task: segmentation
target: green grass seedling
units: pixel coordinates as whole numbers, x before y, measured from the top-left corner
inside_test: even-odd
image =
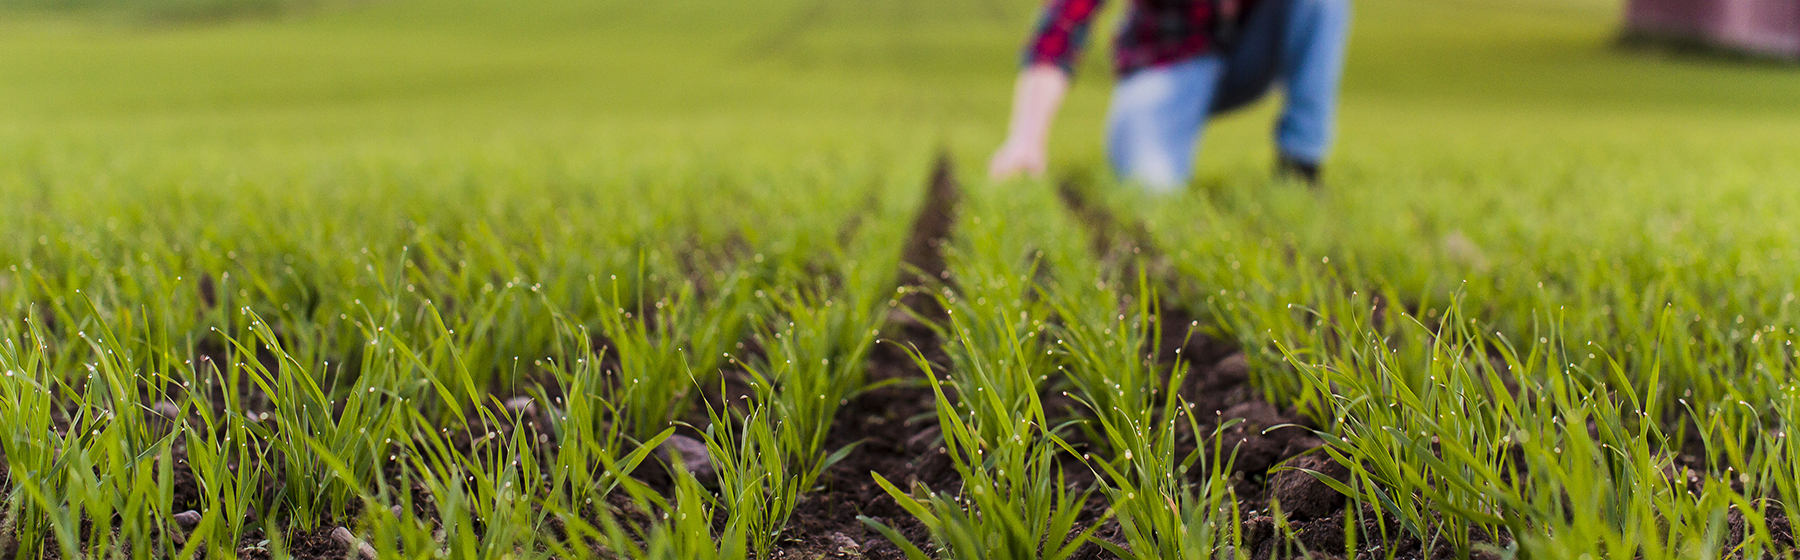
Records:
[[[1119,557],[1146,560],[1201,560],[1242,549],[1242,543],[1235,539],[1236,497],[1230,482],[1232,458],[1225,452],[1220,434],[1236,422],[1228,422],[1211,430],[1212,449],[1199,449],[1183,457],[1176,449],[1180,434],[1203,434],[1202,429],[1178,394],[1189,365],[1179,359],[1161,382],[1149,356],[1139,356],[1146,337],[1155,340],[1164,324],[1153,315],[1157,297],[1144,286],[1139,286],[1142,295],[1129,318],[1121,314],[1110,320],[1092,313],[1079,314],[1066,305],[1057,307],[1065,325],[1056,333],[1071,364],[1068,369],[1081,401],[1093,411],[1095,427],[1087,431],[1104,446],[1090,454],[1088,462],[1104,474],[1101,484],[1127,545],[1096,541]],[[1203,452],[1212,455],[1197,485],[1187,480]]]
[[[704,435],[710,459],[717,465],[720,491],[718,504],[726,517],[725,535],[741,535],[748,543],[750,558],[767,560],[801,494],[811,482],[807,475],[817,475],[792,462],[800,457],[798,447],[805,443],[795,440],[782,426],[804,420],[777,416],[784,409],[772,404],[766,391],[742,418],[725,418],[726,412],[708,410],[712,421]]]
[[[824,450],[825,441],[840,406],[864,387],[865,362],[881,327],[873,307],[862,304],[870,299],[863,294],[847,294],[843,301],[828,297],[797,295],[791,301],[772,295],[780,312],[773,315],[785,320],[785,325],[758,326],[758,341],[768,357],[749,364],[740,362],[762,405],[773,407],[780,433],[781,447],[795,464],[790,470],[801,477],[804,486],[810,486],[817,476],[847,450]]]
[[[49,513],[32,494],[43,494],[43,488],[29,493],[25,489],[32,480],[52,480],[61,478],[56,451],[62,447],[62,438],[52,429],[54,384],[49,363],[45,363],[47,342],[33,312],[23,320],[24,332],[14,332],[9,323],[0,353],[0,410],[0,415],[9,428],[0,440],[10,472],[9,480],[25,479],[25,483],[15,483],[6,498],[5,517],[9,526],[24,538],[5,537],[16,544],[21,554],[37,553],[40,542],[31,535],[42,535],[49,526]]]
[[[689,390],[697,381],[709,383],[728,346],[739,339],[748,295],[747,274],[728,274],[728,282],[711,295],[702,296],[692,282],[681,285],[679,293],[651,301],[643,294],[620,294],[618,282],[612,282],[610,292],[601,298],[600,331],[606,338],[610,353],[618,358],[618,371],[608,373],[612,376],[604,401],[614,408],[615,420],[633,440],[642,441],[667,428],[687,410]]]

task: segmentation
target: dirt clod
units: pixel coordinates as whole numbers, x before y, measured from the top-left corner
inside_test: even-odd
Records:
[[[1225,449],[1236,453],[1233,471],[1251,475],[1261,475],[1282,460],[1317,446],[1318,441],[1305,429],[1297,426],[1305,420],[1295,415],[1285,414],[1266,401],[1252,400],[1235,405],[1221,413],[1221,423],[1234,420],[1240,421],[1219,434]]]
[[[1213,366],[1208,384],[1219,386],[1224,386],[1241,384],[1249,382],[1249,363],[1243,353],[1239,352],[1226,357]]]
[[[1345,496],[1301,469],[1316,472],[1340,481],[1347,481],[1350,471],[1329,457],[1319,452],[1296,457],[1286,462],[1285,466],[1295,470],[1283,470],[1272,476],[1270,483],[1275,498],[1284,512],[1294,521],[1307,521],[1328,517],[1343,510]]]
[[[1275,529],[1275,523],[1273,518],[1266,516],[1260,516],[1245,520],[1242,532],[1242,545],[1248,549],[1255,550],[1274,535]]]

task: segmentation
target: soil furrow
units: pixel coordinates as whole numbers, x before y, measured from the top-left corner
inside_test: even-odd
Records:
[[[903,249],[897,284],[903,293],[881,334],[884,339],[869,353],[866,378],[872,389],[859,394],[840,408],[827,437],[826,450],[856,445],[851,453],[824,473],[820,488],[804,496],[787,524],[787,538],[775,558],[862,558],[884,560],[905,558],[899,548],[858,521],[858,515],[872,517],[895,528],[921,547],[930,541],[926,528],[894,502],[874,481],[871,472],[908,487],[917,481],[938,488],[960,480],[941,449],[941,439],[936,436],[935,398],[909,352],[917,351],[934,367],[947,363],[931,321],[941,320],[945,312],[932,292],[952,283],[944,253],[954,231],[961,194],[949,156],[939,156]]]

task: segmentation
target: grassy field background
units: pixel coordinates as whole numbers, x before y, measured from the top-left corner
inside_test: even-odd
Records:
[[[317,400],[332,405],[365,387],[403,394],[414,377],[431,378],[439,400],[416,421],[370,416],[400,433],[460,414],[447,402],[480,398],[424,372],[451,362],[476,385],[527,379],[525,363],[591,329],[621,340],[635,323],[614,288],[694,310],[760,304],[698,301],[737,289],[800,290],[821,267],[848,279],[893,278],[897,247],[938,151],[954,157],[967,195],[951,265],[977,318],[1050,317],[1048,307],[1015,301],[1020,256],[1044,250],[1057,265],[1056,297],[1093,297],[1098,310],[1129,299],[1117,284],[1075,289],[1103,272],[1046,180],[990,184],[979,172],[1003,132],[1018,47],[1036,9],[1032,1],[526,2],[391,0],[316,4],[196,18],[149,17],[103,4],[72,10],[34,2],[0,5],[0,309],[11,309],[1,367],[39,376],[2,385],[16,427],[44,411],[145,415],[79,381],[116,355],[118,381],[148,370],[169,384],[199,378],[190,358],[225,329],[248,347],[287,339],[296,363],[326,379],[334,356],[379,356],[363,344],[458,357],[363,363],[363,386],[325,385]],[[1372,465],[1355,479],[1353,498],[1469,552],[1474,540],[1458,522],[1514,533],[1522,548],[1549,556],[1707,557],[1730,545],[1724,522],[1799,497],[1787,429],[1800,419],[1793,378],[1800,235],[1800,73],[1795,67],[1616,49],[1618,3],[1593,0],[1368,0],[1357,2],[1339,142],[1320,192],[1271,180],[1270,102],[1209,129],[1193,193],[1154,200],[1104,178],[1099,136],[1110,81],[1103,44],[1092,45],[1053,138],[1053,176],[1080,178],[1117,214],[1142,218],[1169,256],[1167,300],[1200,316],[1208,333],[1243,346],[1260,387],[1338,436],[1342,462]],[[109,484],[129,485],[158,440],[146,419],[123,433],[51,444],[15,429],[4,448],[18,473],[32,456],[66,474],[65,445],[120,460]],[[262,510],[290,513],[299,527],[345,517],[344,504],[375,491],[370,470],[288,460],[291,487],[320,486],[320,504],[289,495]],[[625,358],[666,370],[755,327],[692,311],[720,340],[684,339]],[[50,478],[42,498],[12,491],[10,509],[38,513],[49,532],[57,507],[108,492]],[[885,286],[858,279],[820,290],[866,304],[844,324],[877,327]],[[693,296],[678,278],[742,248],[770,265],[726,264]],[[1689,495],[1645,481],[1678,466],[1702,469],[1713,480]],[[378,461],[374,439],[330,430],[325,449]],[[1411,444],[1429,437],[1479,448],[1445,465]],[[1496,362],[1527,387],[1512,400],[1473,389],[1498,376]],[[480,509],[495,549],[451,548],[470,558],[512,550]],[[1000,345],[965,343],[955,377]],[[1012,339],[1019,349],[1051,345],[1072,369],[1086,350]],[[1515,449],[1535,467],[1521,479],[1502,474]],[[1590,415],[1596,436],[1573,435],[1571,413]],[[294,412],[289,426],[353,423]],[[787,317],[829,307],[816,301],[775,310]],[[845,220],[866,213],[868,226],[844,239]],[[1668,451],[1705,438],[1695,460]],[[1735,542],[1777,545],[1772,529]],[[643,441],[662,425],[645,422],[629,438]],[[236,543],[242,525],[214,534]]]
[[[288,16],[183,23],[83,18],[16,10],[2,22],[0,98],[10,108],[0,128],[10,185],[53,184],[61,197],[91,193],[94,176],[136,177],[137,188],[165,186],[170,173],[193,185],[219,185],[229,178],[269,185],[292,184],[327,169],[405,168],[438,174],[485,164],[530,174],[558,164],[653,170],[691,167],[687,159],[722,169],[782,169],[824,159],[878,160],[920,177],[919,155],[944,145],[975,170],[1002,132],[1015,54],[1034,5],[997,1],[968,3],[881,2],[855,7],[805,2],[743,8],[677,1],[648,6],[601,2],[532,4],[383,2],[302,10]],[[1645,208],[1714,199],[1737,210],[1781,208],[1786,194],[1766,187],[1789,177],[1796,73],[1782,66],[1677,59],[1613,49],[1618,6],[1609,2],[1381,2],[1359,3],[1331,194],[1306,209],[1341,217],[1290,228],[1413,229],[1404,222],[1462,220],[1444,199],[1517,201],[1533,212],[1488,214],[1462,228],[1482,231],[1512,219],[1571,228],[1592,212],[1640,215]],[[1256,184],[1270,160],[1267,102],[1246,117],[1223,120],[1205,140],[1200,178],[1211,189]],[[1095,45],[1052,143],[1059,169],[1099,169],[1099,132],[1109,79],[1102,45]]]
[[[525,7],[470,3],[383,2],[301,10],[287,16],[187,23],[83,18],[14,10],[4,23],[6,128],[9,153],[74,153],[93,142],[129,155],[139,146],[230,153],[249,167],[258,151],[281,151],[280,161],[347,159],[347,152],[447,152],[451,148],[420,149],[431,142],[527,151],[556,145],[571,158],[601,155],[608,144],[688,143],[734,161],[779,161],[792,152],[904,151],[894,146],[946,144],[967,160],[979,161],[1000,132],[1017,47],[1034,11],[1034,3],[993,1],[964,5],[881,2],[855,7],[803,2],[739,8],[681,1],[644,7],[611,3],[544,3]],[[1554,141],[1589,146],[1588,151],[1678,155],[1742,139],[1742,145],[1776,147],[1761,140],[1787,129],[1795,76],[1787,67],[1667,59],[1611,49],[1619,8],[1611,2],[1372,2],[1359,6],[1346,88],[1340,177],[1349,189],[1363,184],[1362,175],[1407,174],[1386,158],[1398,153],[1421,165],[1455,156],[1529,160],[1510,154]],[[1091,52],[1054,144],[1064,165],[1094,166],[1109,73],[1101,43]],[[1208,137],[1203,176],[1216,177],[1267,158],[1263,118],[1229,119]]]

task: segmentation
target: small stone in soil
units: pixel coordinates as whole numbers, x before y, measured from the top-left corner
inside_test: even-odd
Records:
[[[716,471],[710,460],[710,455],[705,444],[693,438],[681,435],[672,435],[658,447],[657,453],[664,461],[672,461],[671,453],[678,454],[688,472],[694,475],[698,480],[705,481],[716,479]]]
[[[179,526],[185,529],[192,529],[199,524],[202,519],[202,515],[198,512],[194,510],[188,510],[176,514],[172,516],[173,521]]]
[[[336,542],[350,550],[355,550],[364,560],[375,560],[378,556],[373,547],[357,537],[348,529],[340,526],[333,530],[330,536]]]
[[[915,450],[925,450],[929,444],[935,443],[941,437],[940,428],[936,426],[932,426],[923,430],[907,439],[906,444],[908,449]]]
[[[510,412],[521,415],[531,415],[536,413],[536,409],[534,401],[531,397],[523,396],[509,398],[504,404],[505,408]]]
[[[861,545],[856,541],[840,532],[834,532],[830,537],[831,546],[834,547],[834,552],[833,557],[838,558],[862,558],[862,554]]]

